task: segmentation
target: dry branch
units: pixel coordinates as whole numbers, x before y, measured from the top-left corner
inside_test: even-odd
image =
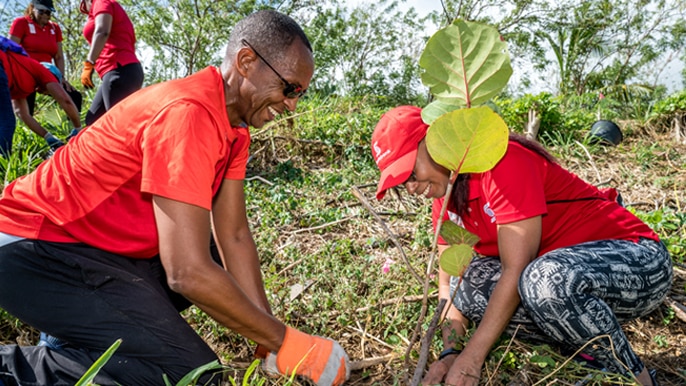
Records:
[[[360,370],[369,367],[375,366],[380,364],[389,362],[395,358],[395,354],[390,354],[384,356],[368,358],[356,361],[350,362],[350,369],[353,371]]]
[[[686,323],[686,306],[683,305],[675,301],[669,297],[665,300],[665,302],[674,312],[676,317],[680,319],[682,322]]]
[[[408,268],[408,269],[413,276],[420,284],[424,282],[422,279],[412,266],[401,245],[394,233],[391,231],[383,220],[374,210],[362,192],[355,186],[352,186],[352,193],[372,215],[382,227],[389,236],[394,245],[397,247],[400,252],[402,257]]]
[[[448,299],[440,299],[436,310],[425,335],[422,341],[417,366],[415,369],[411,385],[414,386],[418,386],[421,381],[426,364],[428,359],[428,355],[431,344],[431,342],[437,328],[439,320]]]
[[[323,229],[333,225],[336,225],[350,220],[354,217],[350,216],[342,219],[337,220],[316,226],[308,228],[302,228],[289,232],[291,234],[296,234],[306,232]]]

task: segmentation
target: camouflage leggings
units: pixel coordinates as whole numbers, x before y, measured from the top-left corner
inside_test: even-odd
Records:
[[[657,308],[663,301],[671,287],[672,277],[672,264],[669,254],[662,243],[642,238],[638,243],[620,240],[605,240],[585,243],[551,251],[536,259],[526,267],[519,280],[519,293],[522,301],[511,320],[506,331],[511,336],[519,325],[516,337],[553,343],[575,350],[597,336],[608,335],[612,341],[605,338],[597,339],[584,350],[605,366],[610,372],[625,373],[627,368],[634,374],[640,373],[644,366],[632,349],[619,324],[645,315]],[[474,258],[466,271],[452,303],[469,319],[478,324],[482,317],[491,294],[500,277],[502,266],[497,257]],[[451,280],[451,292],[453,295],[459,280],[455,276]]]

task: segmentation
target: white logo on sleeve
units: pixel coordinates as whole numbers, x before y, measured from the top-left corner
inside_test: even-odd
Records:
[[[486,203],[483,207],[484,212],[489,216],[491,220],[489,221],[492,223],[496,222],[496,218],[495,214],[491,208],[489,203]]]

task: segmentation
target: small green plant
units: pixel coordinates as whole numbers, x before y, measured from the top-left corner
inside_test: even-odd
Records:
[[[669,345],[667,338],[663,335],[657,335],[653,337],[653,341],[656,343],[659,348],[667,348]]]
[[[117,339],[94,363],[79,380],[74,386],[86,386],[93,385],[93,381],[99,372],[102,368],[109,360],[118,348],[122,342],[122,339]]]
[[[192,370],[187,374],[183,378],[177,382],[175,386],[195,386],[202,375],[209,371],[212,371],[222,369],[222,365],[216,360]],[[163,380],[166,386],[172,386],[166,374],[163,374]],[[248,384],[244,381],[243,385],[253,385],[252,383]]]

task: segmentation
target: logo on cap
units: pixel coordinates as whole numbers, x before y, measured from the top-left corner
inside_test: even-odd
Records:
[[[386,157],[391,151],[392,150],[388,149],[382,154],[382,150],[380,146],[378,145],[378,141],[373,142],[373,149],[374,147],[376,161],[377,165],[382,161],[382,159]]]

